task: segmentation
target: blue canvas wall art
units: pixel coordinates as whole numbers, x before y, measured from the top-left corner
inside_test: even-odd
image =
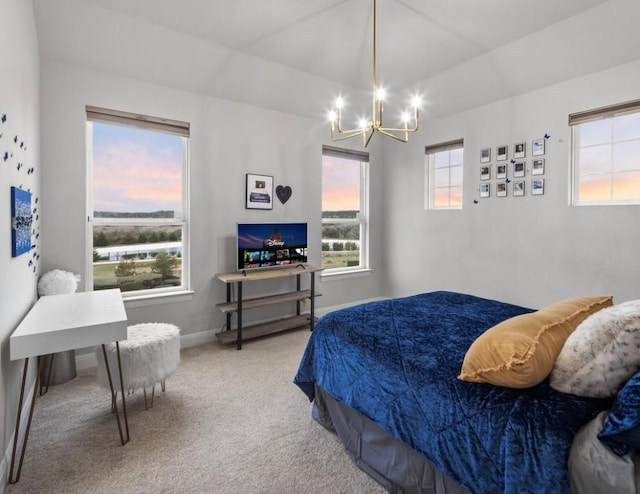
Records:
[[[12,256],[16,257],[31,250],[31,230],[32,222],[31,199],[31,193],[16,187],[11,186],[11,222]]]

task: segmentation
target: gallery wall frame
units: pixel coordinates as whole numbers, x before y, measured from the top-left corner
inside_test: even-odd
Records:
[[[490,197],[490,184],[488,183],[484,183],[480,184],[479,194],[480,198],[486,198]]]
[[[537,139],[532,141],[532,156],[540,156],[545,154],[545,140],[546,139],[542,138],[541,139]]]
[[[544,193],[545,180],[541,178],[536,178],[538,179],[532,179],[531,182],[531,195],[543,195]]]
[[[540,158],[538,159],[534,159],[532,162],[531,174],[534,175],[543,175],[545,172],[545,160],[544,158]]]
[[[520,197],[525,195],[525,181],[523,180],[521,181],[514,181],[513,184],[513,196],[516,197]]]
[[[480,151],[480,163],[487,163],[491,161],[491,148],[482,148]]]
[[[500,145],[502,146],[497,146],[496,151],[496,160],[499,161],[503,161],[507,160],[508,156],[508,146],[506,145]]]

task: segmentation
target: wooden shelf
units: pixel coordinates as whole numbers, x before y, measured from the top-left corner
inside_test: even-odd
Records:
[[[239,351],[242,346],[242,341],[292,329],[307,327],[312,331],[316,320],[314,315],[315,299],[319,295],[315,290],[315,273],[324,269],[308,264],[274,268],[238,271],[216,274],[215,277],[226,284],[226,302],[215,304],[226,316],[226,326],[228,330],[216,334],[223,344],[235,343]],[[242,295],[244,282],[296,276],[296,290],[244,299]],[[242,323],[242,317],[245,310],[286,302],[297,302],[296,314],[245,327]],[[310,313],[300,315],[300,301],[310,299]],[[310,275],[310,289],[301,289],[301,275]],[[236,330],[230,330],[232,317],[235,313],[237,320],[237,326]],[[232,284],[237,287],[237,300],[232,301]]]
[[[266,306],[279,303],[291,301],[297,301],[310,298],[311,296],[311,290],[307,289],[305,290],[295,291],[273,295],[241,300],[242,301],[242,310]],[[232,313],[237,311],[237,301],[233,301],[229,302],[215,304],[223,313]],[[319,293],[315,293],[316,297],[321,295]]]
[[[309,328],[310,322],[309,313],[298,316],[291,316],[248,326],[243,326],[242,331],[242,341],[260,337],[288,330]],[[236,344],[237,340],[237,330],[229,330],[216,333],[216,335],[223,344]]]
[[[236,271],[224,273],[219,273],[214,276],[225,283],[234,283],[248,281],[255,281],[283,277],[287,277],[301,275],[321,271],[324,269],[308,264],[302,264],[298,265],[293,265],[289,267],[278,267],[263,269]]]

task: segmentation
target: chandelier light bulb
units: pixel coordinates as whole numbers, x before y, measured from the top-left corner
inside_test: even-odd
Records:
[[[383,88],[381,87],[377,89],[376,94],[378,101],[384,101],[384,100],[386,96],[386,90]]]
[[[328,120],[333,123],[337,120],[337,115],[335,111],[333,110],[332,110],[328,112]]]
[[[369,124],[366,119],[362,118],[361,118],[359,122],[359,128],[364,129],[366,129],[367,128]]]
[[[337,109],[342,109],[344,105],[344,101],[342,97],[338,97],[336,100],[335,105]]]

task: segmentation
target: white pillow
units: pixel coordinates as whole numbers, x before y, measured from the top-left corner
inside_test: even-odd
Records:
[[[581,396],[605,398],[615,396],[624,383],[640,368],[640,300],[633,300],[602,309],[586,318],[567,339],[555,363],[550,376],[550,386],[559,391]]]

